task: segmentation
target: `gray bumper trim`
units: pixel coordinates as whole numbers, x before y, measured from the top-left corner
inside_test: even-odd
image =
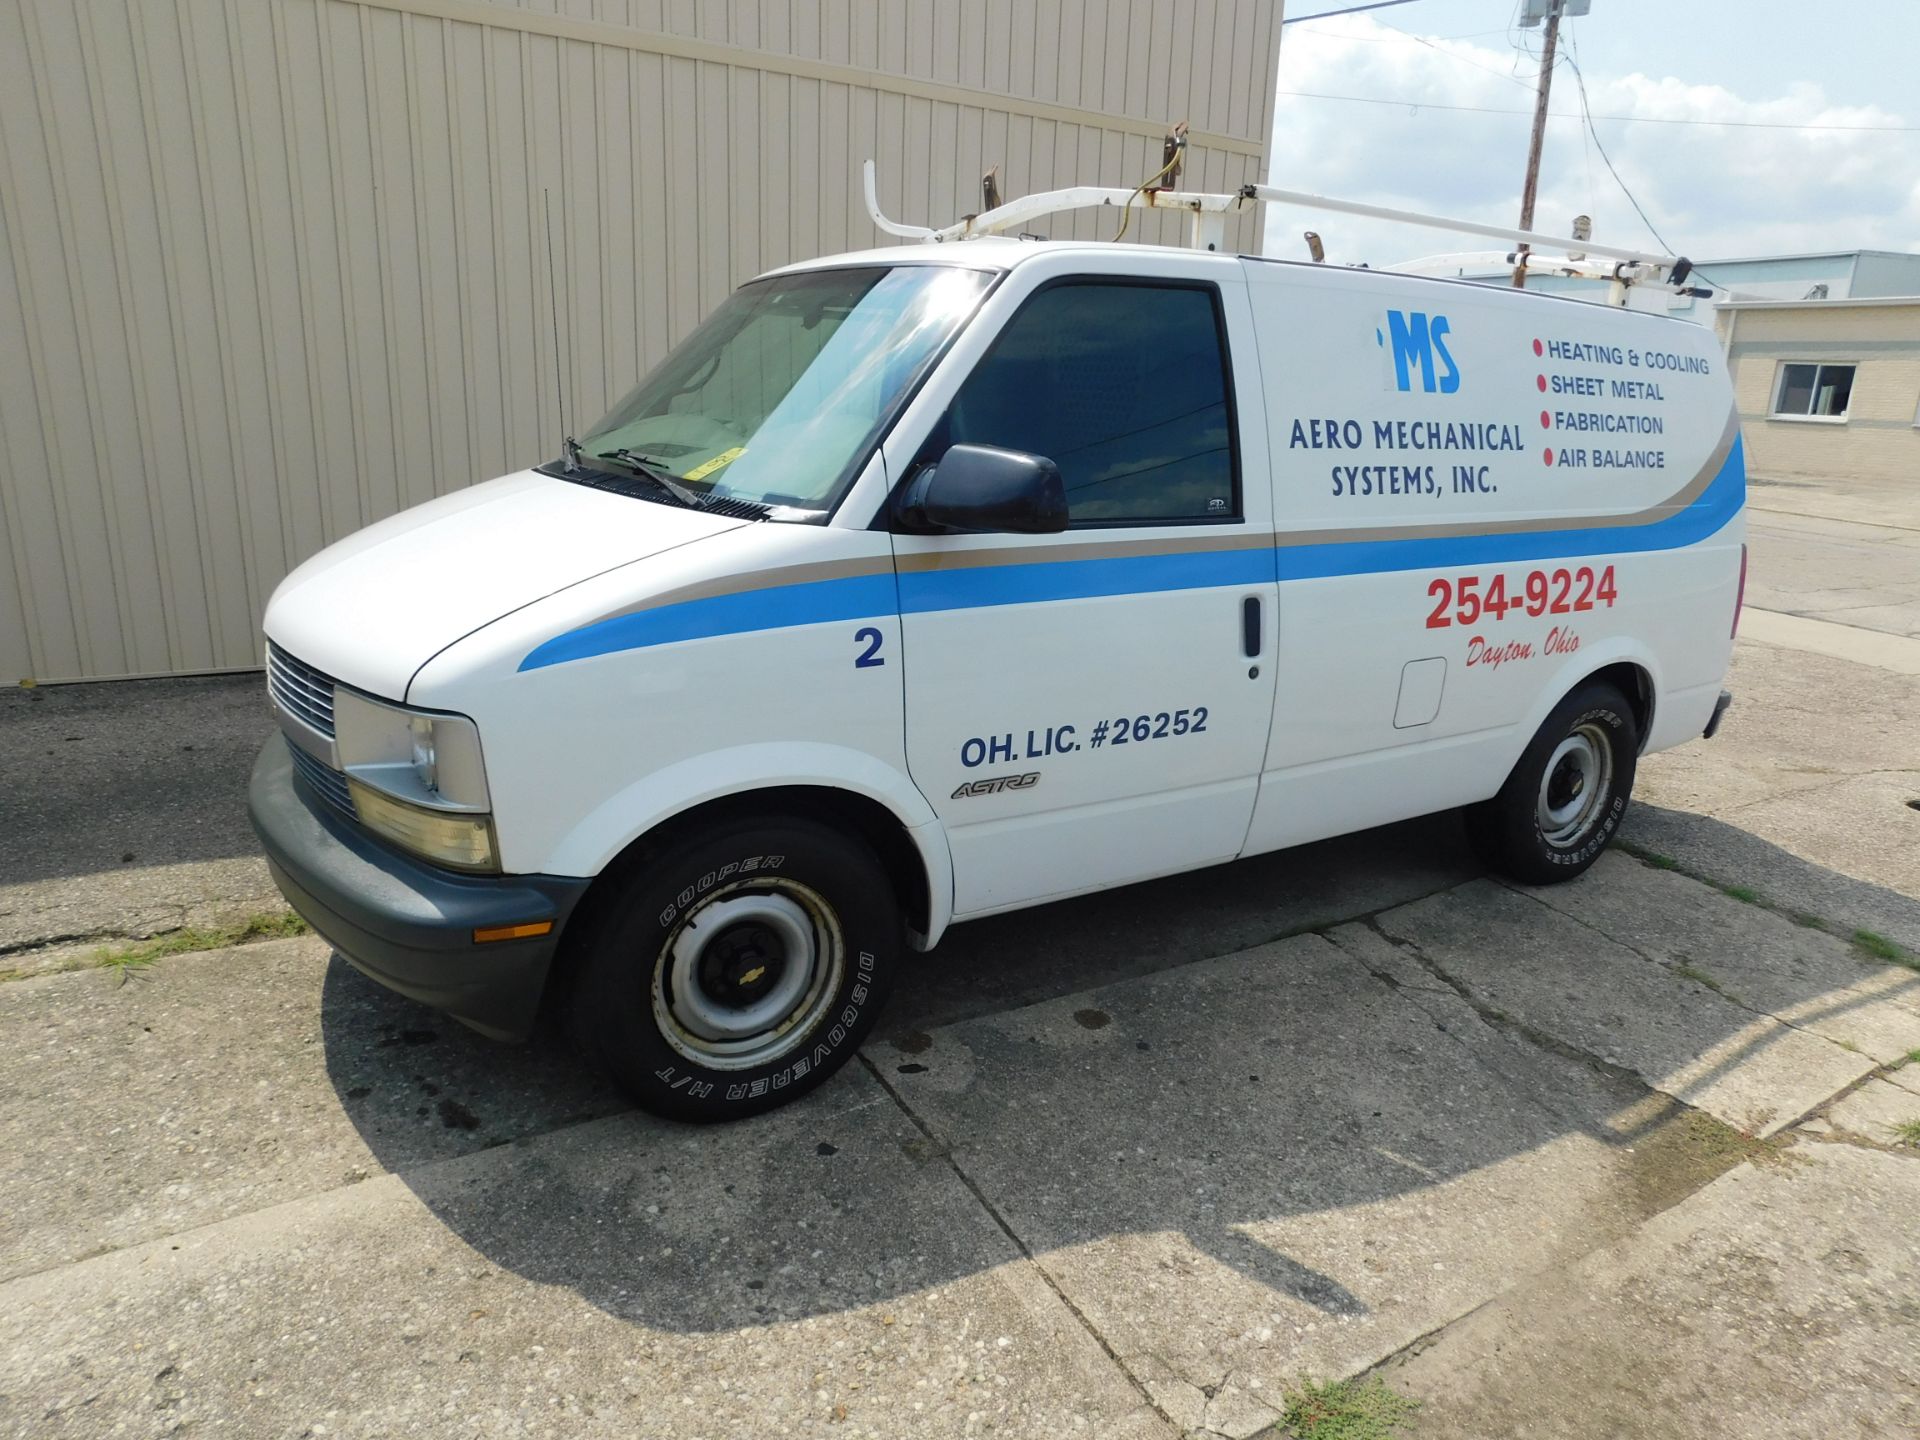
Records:
[[[404,855],[313,800],[295,774],[285,740],[276,733],[262,750],[249,783],[249,814],[276,883],[294,909],[354,966],[390,989],[439,1009],[496,1038],[522,1040],[532,1031],[554,954],[570,914],[591,882],[584,878],[532,875],[481,877],[455,875]],[[474,944],[474,929],[543,920],[555,921],[551,934],[529,940]]]

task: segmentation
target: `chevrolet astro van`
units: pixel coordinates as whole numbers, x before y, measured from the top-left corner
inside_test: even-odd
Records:
[[[280,725],[253,772],[250,809],[280,888],[320,935],[376,980],[499,1038],[526,1037],[543,1008],[565,1007],[591,1053],[643,1107],[689,1120],[740,1117],[799,1096],[847,1061],[873,1026],[905,949],[930,950],[953,923],[1457,807],[1487,863],[1527,883],[1571,879],[1592,864],[1621,822],[1640,757],[1715,731],[1744,582],[1744,467],[1726,366],[1709,330],[1662,316],[1460,282],[1152,247],[987,238],[842,255],[780,269],[743,286],[605,417],[548,462],[403,512],[330,547],[286,578],[265,613],[267,685]]]

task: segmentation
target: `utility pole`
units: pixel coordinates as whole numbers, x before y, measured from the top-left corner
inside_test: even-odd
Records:
[[[1545,37],[1536,97],[1518,229],[1532,230],[1539,172],[1562,7],[1560,0],[1547,0]],[[1526,278],[1525,258],[1531,247],[1523,243],[1518,246],[1516,263],[1512,279],[1513,288],[1525,288]],[[1529,13],[1536,7],[1528,6]]]

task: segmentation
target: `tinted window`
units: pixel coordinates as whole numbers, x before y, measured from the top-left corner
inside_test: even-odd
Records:
[[[1061,468],[1074,524],[1219,519],[1237,515],[1225,358],[1212,289],[1077,283],[1043,290],[1022,308],[963,387],[949,414],[948,442],[991,444],[1047,456]]]

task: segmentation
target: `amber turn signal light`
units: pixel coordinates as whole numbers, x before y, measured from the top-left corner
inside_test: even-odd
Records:
[[[533,922],[476,928],[472,931],[474,943],[484,943],[531,938],[548,934],[555,928],[552,919]]]

